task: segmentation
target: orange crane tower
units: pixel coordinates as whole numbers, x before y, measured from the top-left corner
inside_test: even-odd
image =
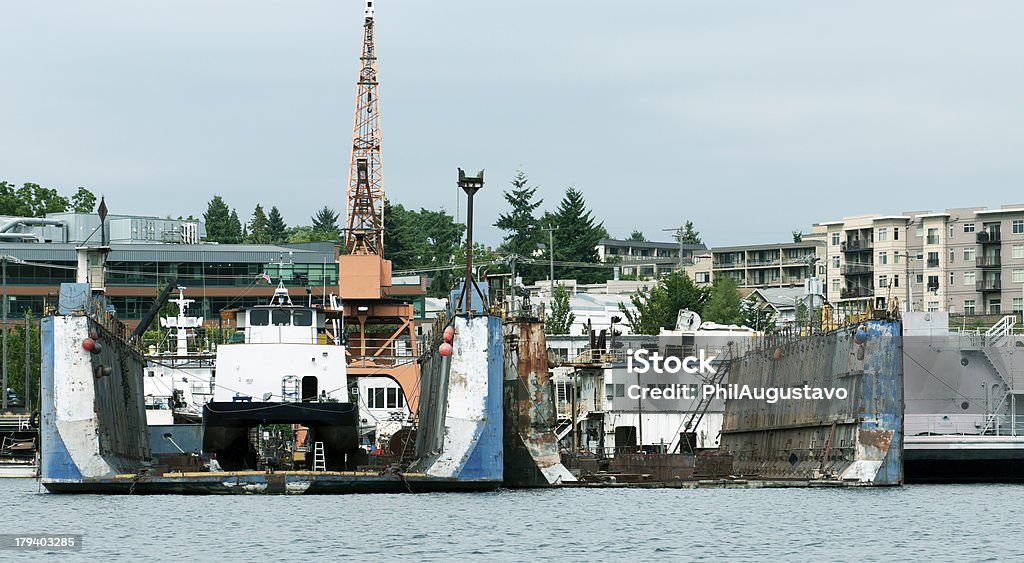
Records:
[[[381,156],[381,142],[378,89],[374,28],[374,0],[366,0],[364,15],[363,36],[347,194],[347,210],[344,249],[338,258],[340,307],[347,333],[348,374],[353,377],[376,375],[392,377],[401,385],[411,412],[417,413],[419,376],[413,304],[407,300],[391,296],[391,261],[384,259],[384,193]]]

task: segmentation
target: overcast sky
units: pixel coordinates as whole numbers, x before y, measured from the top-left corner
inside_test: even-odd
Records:
[[[485,169],[487,184],[477,199],[478,240],[497,245],[501,233],[491,226],[504,207],[501,193],[518,167],[525,170],[550,209],[570,185],[580,189],[612,235],[622,237],[636,227],[655,240],[670,236],[659,231],[691,218],[711,246],[786,241],[791,230],[853,214],[1022,202],[1024,2],[795,2],[379,0],[376,16],[386,193],[391,200],[412,207],[457,209],[456,168]],[[4,3],[0,11],[0,180],[37,182],[69,193],[80,184],[106,196],[111,213],[201,215],[212,194],[222,194],[246,221],[256,203],[279,206],[289,224],[304,223],[325,203],[343,212],[361,32],[362,0],[53,1]]]

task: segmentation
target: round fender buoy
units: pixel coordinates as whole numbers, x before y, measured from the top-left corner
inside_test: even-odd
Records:
[[[87,338],[82,341],[82,348],[88,351],[92,351],[95,345],[95,341],[91,338]]]
[[[447,357],[451,355],[453,351],[453,348],[451,344],[447,342],[443,342],[439,347],[439,352],[442,356]]]
[[[773,356],[772,356],[775,361],[778,361],[783,356],[781,348],[776,348],[773,353]]]
[[[449,326],[445,328],[443,334],[443,338],[444,342],[451,343],[453,340],[455,330],[453,326]]]
[[[867,341],[868,337],[866,331],[862,329],[858,329],[854,336],[854,340],[855,344],[859,345],[863,345]]]

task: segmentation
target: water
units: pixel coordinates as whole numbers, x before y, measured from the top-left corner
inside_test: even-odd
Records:
[[[804,561],[861,560],[1018,560],[1024,557],[1024,543],[1015,534],[1024,487],[1005,485],[922,485],[888,489],[626,490],[502,491],[484,494],[363,495],[346,496],[81,496],[40,494],[34,480],[0,479],[1,532],[22,533],[83,534],[82,552],[36,557],[40,560],[140,561],[145,560],[205,561],[261,560],[579,560],[602,561],[723,559]],[[24,552],[0,551],[0,560],[25,561]]]

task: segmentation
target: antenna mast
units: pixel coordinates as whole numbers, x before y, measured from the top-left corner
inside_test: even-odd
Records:
[[[384,196],[380,144],[378,90],[374,34],[374,0],[366,0],[363,40],[359,78],[347,196],[347,223],[345,249],[346,254],[368,254],[383,255],[383,212]]]

